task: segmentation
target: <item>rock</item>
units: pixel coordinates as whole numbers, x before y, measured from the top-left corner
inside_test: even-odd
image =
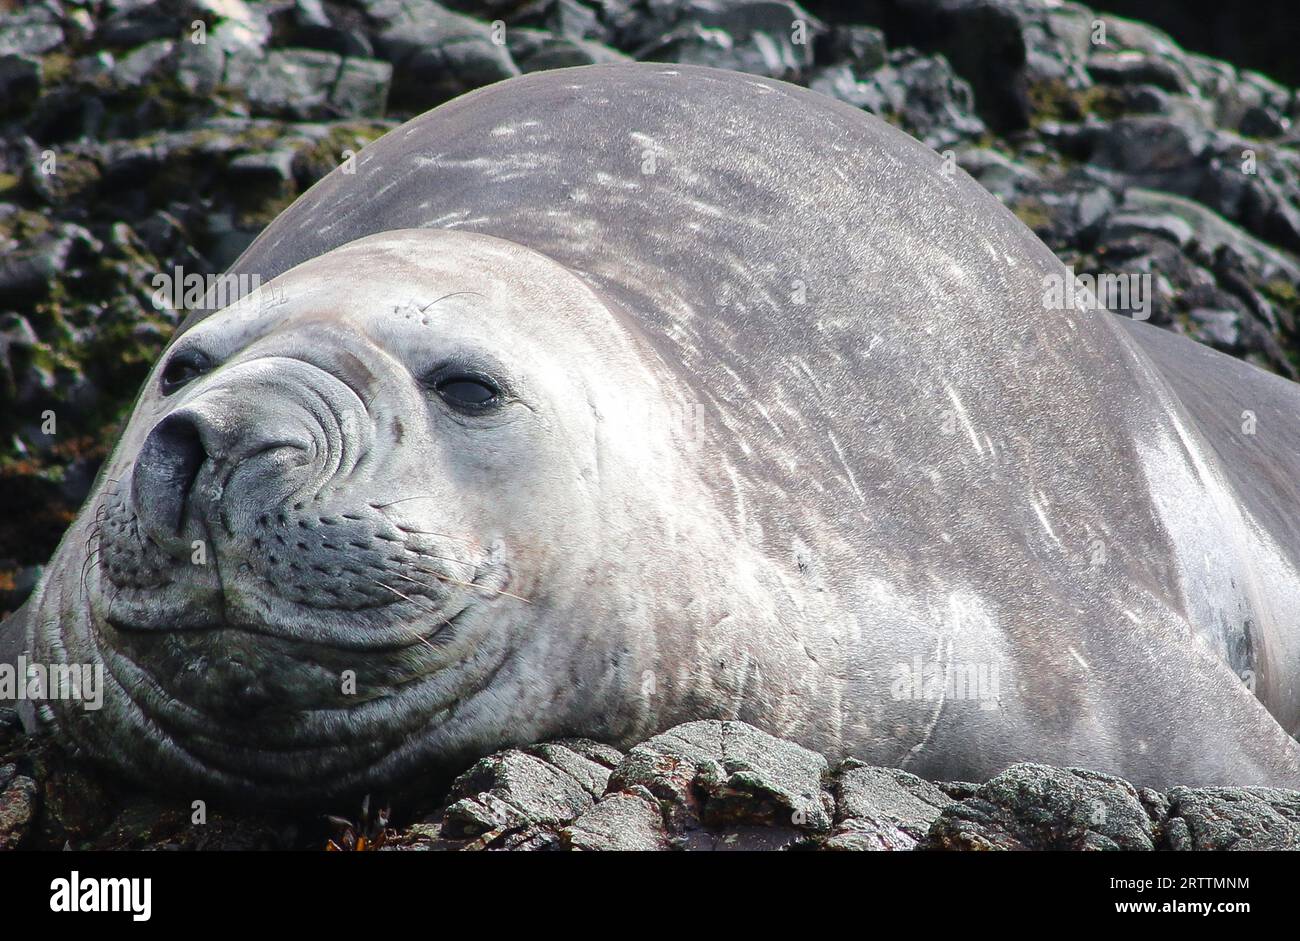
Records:
[[[622,760],[622,754],[615,749],[585,740],[563,740],[553,743],[545,743],[530,747],[527,751],[556,768],[575,781],[594,799],[598,799],[605,792],[611,770]]]
[[[271,25],[264,11],[237,0],[220,4],[220,14],[215,16],[217,22],[206,29],[203,43],[192,42],[193,34],[180,44],[178,51],[177,79],[182,88],[195,95],[209,96],[222,86],[237,88],[250,80],[263,61],[266,47],[271,38]]]
[[[927,848],[974,850],[1002,849],[1154,850],[1157,837],[1155,822],[1131,785],[1111,775],[1077,769],[1059,769],[1027,763],[1012,766],[979,788],[975,796],[945,806],[929,832]]]
[[[112,81],[119,85],[130,87],[140,85],[156,71],[160,70],[164,63],[171,57],[176,45],[173,39],[158,39],[140,46],[115,63],[111,71]]]
[[[882,851],[896,852],[915,850],[919,842],[910,835],[900,830],[889,821],[867,816],[849,819],[837,825],[834,832],[821,846],[826,851],[854,851],[859,852]]]
[[[10,766],[8,782],[0,793],[0,851],[16,849],[23,844],[31,832],[33,821],[37,815],[39,789],[35,781],[24,775],[16,774]]]
[[[1169,819],[1167,825],[1167,840],[1171,850],[1300,850],[1300,793],[1268,788],[1235,788],[1231,787],[1195,788],[1176,787],[1169,792]]]
[[[603,62],[626,60],[627,56],[598,43],[586,40],[556,37],[542,31],[526,28],[512,28],[507,33],[509,52],[521,71],[528,72],[593,64]]]
[[[727,3],[692,0],[685,9],[680,23],[668,32],[634,51],[634,57],[644,60],[707,65],[797,81],[813,65],[813,48],[817,37],[825,31],[824,25],[795,3],[788,0],[743,0]]]
[[[822,845],[827,850],[879,851],[901,851],[914,849],[921,843],[943,807],[952,802],[952,797],[935,785],[900,770],[873,768],[851,759],[841,766],[837,775],[837,809],[835,830]]]
[[[556,35],[560,39],[571,41],[604,40],[606,32],[596,11],[578,0],[543,0],[543,2],[530,4],[520,13],[510,17],[511,25],[531,26]]]
[[[670,829],[680,834],[703,826],[713,828],[749,823],[775,824],[801,831],[825,831],[831,826],[834,801],[823,788],[829,770],[824,757],[773,737],[741,722],[703,721],[683,724],[632,749],[610,776],[609,790],[619,792],[641,787],[662,802]]]
[[[1125,190],[1123,203],[1118,207],[1120,212],[1168,216],[1176,216],[1186,222],[1194,234],[1194,240],[1202,251],[1210,255],[1225,245],[1240,258],[1243,272],[1252,269],[1258,271],[1253,280],[1267,281],[1279,277],[1300,282],[1300,265],[1293,256],[1278,250],[1227,221],[1196,201],[1172,194],[1132,187]]]
[[[70,843],[76,843],[102,832],[112,821],[117,810],[112,799],[95,776],[77,768],[59,768],[48,775],[43,781],[43,796],[41,822],[42,838],[47,845],[60,846]]]
[[[1036,192],[1042,188],[1042,178],[1028,167],[1006,155],[989,148],[965,148],[956,152],[958,164],[984,187],[1005,203],[1026,191]]]
[[[0,56],[16,55],[39,56],[58,48],[64,43],[64,33],[57,14],[48,6],[37,3],[19,11],[7,13],[0,17]]]
[[[617,792],[598,802],[595,807],[583,814],[561,833],[562,844],[566,849],[585,850],[663,850],[671,847],[671,842],[664,830],[664,824],[658,801],[645,788],[635,787],[629,790]]]
[[[1095,53],[1087,61],[1087,71],[1097,81],[1123,85],[1148,85],[1176,94],[1185,94],[1190,90],[1191,82],[1186,70],[1177,66],[1173,61],[1159,58],[1152,58],[1137,52]]]
[[[555,743],[524,751],[512,749],[478,762],[453,783],[442,821],[442,835],[465,840],[477,838],[485,845],[499,844],[507,848],[525,843],[543,845],[558,844],[558,830],[592,808],[609,769],[566,744]]]
[[[1121,117],[1099,134],[1091,159],[1100,167],[1120,171],[1126,174],[1138,185],[1182,189],[1177,180],[1177,175],[1193,173],[1197,160],[1208,146],[1208,137],[1201,129],[1157,116]]]
[[[1116,212],[1110,215],[1106,220],[1102,234],[1103,240],[1116,241],[1138,234],[1148,234],[1165,239],[1181,247],[1185,245],[1192,239],[1194,232],[1191,225],[1176,214],[1149,214]]]
[[[969,85],[955,75],[947,61],[940,56],[915,57],[907,53],[891,54],[889,65],[871,77],[884,91],[884,95],[891,105],[891,112],[882,116],[894,117],[903,128],[933,148],[941,150],[964,138],[976,137],[984,133],[985,125],[973,112],[974,103]]]
[[[944,807],[953,802],[951,797],[935,785],[901,770],[874,768],[850,759],[838,771],[836,789],[836,830],[825,846],[835,849],[911,849],[923,840]]]
[[[328,98],[334,114],[345,117],[378,116],[383,115],[392,75],[392,66],[382,61],[360,58],[344,58]]]
[[[346,116],[351,117],[381,113],[392,74],[392,66],[376,60],[345,59],[335,54],[316,50],[272,50],[248,82],[246,88],[248,99],[258,113],[276,116],[291,116],[299,120]]]
[[[228,172],[234,176],[256,180],[267,180],[277,183],[284,183],[293,180],[293,165],[297,152],[288,148],[274,151],[243,154],[231,160],[227,168]]]
[[[1003,132],[1028,127],[1031,115],[1029,92],[1031,59],[1041,69],[1057,74],[1077,63],[1079,50],[1067,50],[1048,25],[1044,7],[1030,3],[1003,3],[992,0],[901,0],[889,5],[889,15],[884,24],[892,45],[906,44],[942,54],[972,87],[981,118],[997,131]],[[1033,34],[1041,40],[1030,53]],[[980,42],[970,42],[972,36],[982,37]]]
[[[140,801],[121,812],[95,840],[95,848],[117,850],[221,850],[225,851],[282,850],[298,845],[298,832],[295,822],[252,814],[233,816],[210,813],[204,823],[194,823],[192,807]],[[323,848],[323,843],[312,848]]]
[[[1200,307],[1192,307],[1187,314],[1195,327],[1193,332],[1197,338],[1218,348],[1226,350],[1236,350],[1240,345],[1242,330],[1242,315],[1240,311],[1232,309],[1215,309]]]
[[[520,74],[505,44],[505,37],[488,24],[446,9],[431,0],[364,0],[363,6],[369,19],[376,24],[378,31],[375,41],[376,51],[393,66],[393,99],[400,107],[417,112],[437,105],[466,91]]]
[[[884,33],[880,30],[872,27],[855,25],[834,25],[820,37],[821,41],[817,44],[815,57],[818,62],[831,62],[844,65],[857,75],[865,75],[883,66],[886,61],[886,43]]]
[[[44,297],[66,268],[69,255],[74,246],[71,238],[61,238],[53,233],[29,247],[16,252],[8,253],[0,262],[0,304],[27,304]]]
[[[0,55],[0,118],[26,110],[36,99],[41,90],[42,72],[40,60],[23,55],[13,54]]]
[[[847,65],[836,65],[814,72],[808,87],[892,121],[936,149],[943,149],[963,139],[978,136],[986,130],[982,121],[972,113],[971,91],[968,85],[955,76],[947,62],[941,57],[920,57],[910,52],[890,54],[887,64],[862,77]]]
[[[481,760],[454,781],[443,808],[423,815],[395,807],[406,822],[390,827],[376,845],[390,850],[737,850],[821,849],[831,851],[982,849],[1300,849],[1300,791],[1259,788],[1175,788],[1167,794],[1133,786],[1109,774],[1028,764],[1016,765],[986,783],[929,782],[897,769],[872,767],[850,759],[830,771],[817,755],[739,722],[700,721],[676,727],[633,748],[625,757],[609,746],[573,739],[508,749]],[[24,738],[12,709],[0,711],[0,847],[119,849],[323,849],[322,819],[291,814],[232,813],[220,807],[204,807],[201,820],[192,804],[135,790],[120,794],[46,738]]]
[[[316,49],[274,49],[252,74],[244,90],[254,113],[299,118],[325,117],[329,112],[329,91],[344,59],[329,52],[321,52]]]
[[[153,5],[141,5],[121,9],[111,15],[97,29],[97,40],[107,45],[122,47],[135,47],[158,39],[175,38],[181,31],[183,25],[174,18],[167,15]]]
[[[374,58],[374,49],[369,37],[359,23],[350,22],[341,15],[337,23],[319,0],[296,0],[291,11],[293,26],[285,32],[285,43],[290,46],[316,49],[335,53],[345,57]]]

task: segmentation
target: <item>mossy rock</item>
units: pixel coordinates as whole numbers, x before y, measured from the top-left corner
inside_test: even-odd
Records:
[[[389,125],[378,122],[351,122],[331,127],[327,135],[311,146],[298,151],[294,160],[294,174],[300,186],[305,189],[337,168],[344,160],[344,152],[349,150],[359,153],[362,148],[382,136],[390,129]]]

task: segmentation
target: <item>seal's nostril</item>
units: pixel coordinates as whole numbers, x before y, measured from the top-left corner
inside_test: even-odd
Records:
[[[132,483],[138,515],[159,536],[173,536],[179,533],[183,523],[185,505],[195,479],[208,456],[196,424],[191,417],[179,413],[168,416],[150,432],[137,458]]]

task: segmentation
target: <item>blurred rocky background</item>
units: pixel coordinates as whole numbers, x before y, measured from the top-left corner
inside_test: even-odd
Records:
[[[24,598],[84,496],[147,370],[179,318],[153,303],[152,278],[160,272],[218,273],[291,201],[347,155],[409,117],[478,86],[530,71],[627,58],[723,66],[797,82],[877,114],[951,156],[1025,221],[1079,273],[1150,273],[1153,321],[1290,377],[1300,368],[1300,154],[1293,124],[1300,106],[1295,91],[1259,73],[1183,49],[1160,29],[1078,5],[1040,0],[784,0],[9,0],[0,0],[0,612]],[[1212,29],[1193,7],[1157,3],[1162,21],[1203,43],[1291,74],[1297,15],[1252,7],[1254,45],[1236,27]]]
[[[309,817],[247,812],[210,802],[197,823],[191,796],[169,800],[125,792],[70,761],[46,742],[21,737],[0,711],[0,849],[358,849],[460,851],[491,850],[815,850],[840,851],[981,850],[1300,850],[1300,792],[1248,787],[1174,788],[1165,793],[1136,787],[1108,774],[1033,764],[1016,764],[984,784],[926,781],[904,771],[871,767],[852,759],[833,767],[823,757],[738,722],[699,721],[681,725],[624,753],[592,741],[568,740],[506,750],[481,760],[457,778],[448,792],[413,796],[388,817],[378,797]]]

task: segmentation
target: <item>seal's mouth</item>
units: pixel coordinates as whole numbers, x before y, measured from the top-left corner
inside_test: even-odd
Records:
[[[508,582],[507,566],[489,551],[446,583],[426,577],[424,593],[368,593],[369,602],[334,611],[303,603],[288,582],[274,587],[241,569],[271,564],[257,559],[252,539],[279,546],[273,535],[220,541],[204,566],[176,559],[140,536],[129,515],[120,519],[107,510],[90,549],[107,559],[87,572],[83,600],[88,614],[77,647],[105,666],[107,707],[114,721],[145,730],[160,754],[158,770],[266,799],[295,801],[313,793],[343,793],[363,782],[400,780],[428,755],[442,735],[453,736],[461,700],[492,679],[494,665],[471,635],[477,618],[488,615]],[[381,532],[391,524],[393,539],[342,540],[334,529],[321,539],[338,540],[356,554],[383,551],[390,583],[398,565],[426,567],[430,556],[456,559],[448,548],[427,542],[428,534],[409,533],[364,510],[347,514]],[[299,529],[290,511],[281,525],[271,513],[265,532]],[[96,732],[90,726],[75,737],[94,753]],[[333,581],[333,591],[348,599],[347,584]],[[63,717],[74,725],[89,720],[76,713]],[[227,582],[209,569],[236,575]],[[129,502],[114,507],[129,514]]]
[[[123,635],[195,634],[227,631],[243,633],[292,642],[302,640],[291,631],[283,630],[264,622],[250,622],[232,623],[215,616],[208,624],[160,627],[128,619],[130,614],[114,613],[111,608],[107,611],[95,610],[92,605],[93,617],[98,626]],[[401,651],[420,645],[445,646],[461,621],[471,611],[471,605],[467,604],[450,614],[440,615],[443,620],[428,633],[410,632],[409,636],[399,640],[349,643],[343,639],[319,640],[310,642],[315,646],[332,647],[343,650],[381,654]],[[395,602],[387,607],[397,609],[401,603]]]
[[[205,631],[241,631],[286,641],[357,651],[403,650],[417,644],[445,645],[466,613],[483,601],[507,594],[508,571],[497,552],[473,544],[439,545],[373,511],[314,515],[291,511],[256,515],[251,532],[219,531],[209,540],[194,540],[195,553],[180,560],[140,532],[127,503],[119,502],[92,537],[85,581],[94,620],[115,632],[145,635],[190,634]]]

